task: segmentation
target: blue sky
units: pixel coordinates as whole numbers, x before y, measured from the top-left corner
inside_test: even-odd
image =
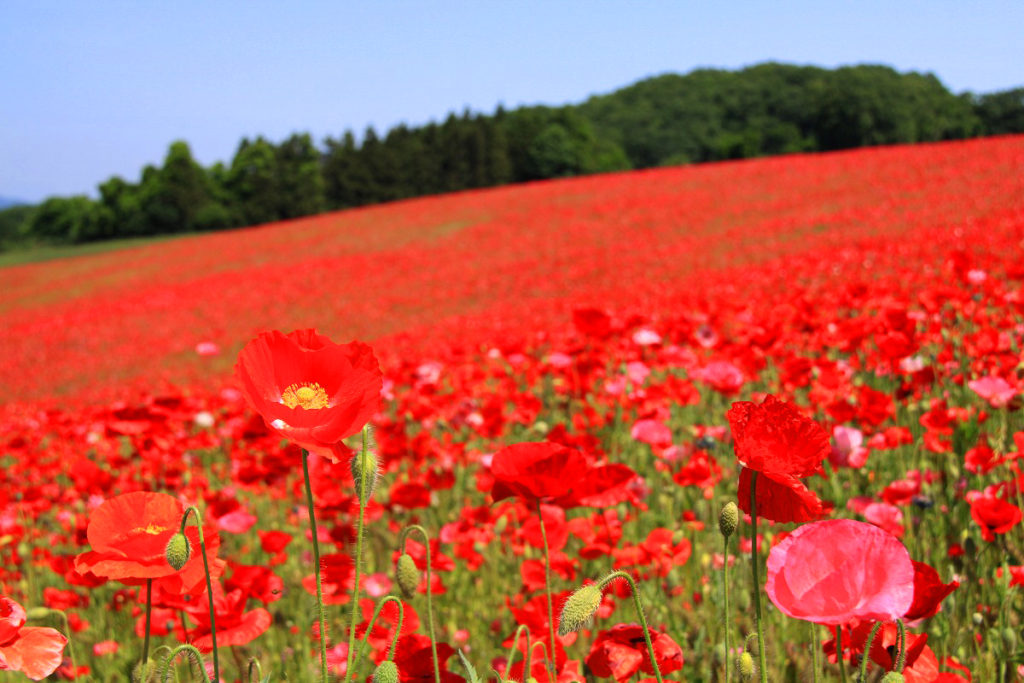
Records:
[[[295,131],[311,132],[316,140],[373,125],[379,133],[398,123],[421,124],[467,107],[488,113],[498,105],[571,103],[665,71],[683,73],[699,66],[736,68],[768,60],[828,66],[882,62],[898,69],[934,72],[952,91],[986,92],[1024,85],[1024,2],[771,0],[728,3],[638,0],[532,0],[275,2],[218,0],[136,1],[0,0],[0,124],[0,196],[36,201],[50,195],[94,194],[97,184],[116,174],[134,182],[145,163],[160,164],[171,140],[186,139],[200,163],[229,162],[241,137],[261,134],[277,141]]]

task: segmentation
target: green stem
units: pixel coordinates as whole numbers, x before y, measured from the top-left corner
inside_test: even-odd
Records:
[[[818,683],[820,679],[819,677],[820,671],[820,644],[818,641],[818,625],[812,622],[807,622],[810,624],[811,632],[812,661],[813,679],[813,683]]]
[[[163,661],[160,679],[163,683],[167,682],[171,669],[172,664],[179,654],[185,653],[194,658],[199,668],[203,672],[203,676],[206,680],[206,671],[201,654],[197,648],[190,644],[183,644],[174,649],[168,657]],[[218,678],[215,683],[220,683]]]
[[[252,656],[249,661],[247,669],[247,682],[252,683],[252,675],[255,667],[257,678],[257,683],[262,680],[262,668],[259,660]]]
[[[724,616],[723,623],[725,631],[725,646],[726,650],[725,663],[725,681],[728,683],[730,680],[731,641],[729,623],[730,616],[729,597],[729,536],[723,536],[724,542],[724,556],[725,560],[724,565],[723,579],[724,597]]]
[[[846,683],[847,679],[845,664],[845,660],[842,649],[842,626],[838,625],[835,628],[836,652],[838,665],[840,673],[840,679],[842,683]]]
[[[423,536],[426,552],[427,567],[426,571],[427,581],[427,596],[428,626],[432,652],[435,683],[441,683],[441,679],[439,669],[432,604],[432,567],[430,543],[430,537],[422,526],[413,524],[403,529],[400,538],[400,552],[405,553],[405,542],[408,535],[413,530],[417,531]]]
[[[219,661],[216,637],[216,628],[214,596],[206,549],[201,515],[196,507],[190,506],[185,510],[182,520],[180,533],[184,534],[185,527],[190,513],[194,515],[199,538],[208,595],[208,601],[211,629],[211,643],[214,668],[214,681],[220,682],[219,669]],[[185,629],[184,621],[182,622],[183,630]]]
[[[381,599],[378,603],[365,631],[364,636],[361,642],[358,655],[355,660],[355,665],[359,664],[365,655],[368,645],[369,636],[384,606],[389,602],[393,602],[397,604],[399,613],[396,627],[388,653],[387,657],[388,661],[393,659],[397,641],[400,636],[404,617],[404,606],[400,599],[392,595],[388,595]]]
[[[906,653],[906,635],[904,623],[900,618],[896,620],[899,636],[899,655],[896,664],[895,672],[902,673],[905,665]]]
[[[144,647],[142,657],[142,664],[144,667],[148,660],[150,642],[151,620],[151,595],[152,579],[147,579],[146,590],[146,604],[145,627]]]
[[[638,617],[643,633],[654,673],[658,683],[663,683],[662,675],[654,653],[653,646],[650,636],[649,629],[640,598],[636,585],[632,577],[624,571],[616,571],[609,575],[598,584],[601,591],[612,581],[618,578],[624,579],[629,585]]]
[[[359,478],[357,495],[359,506],[358,518],[356,532],[356,543],[354,563],[354,586],[351,598],[351,606],[349,630],[349,643],[345,681],[355,680],[355,673],[353,669],[353,662],[359,607],[359,599],[361,575],[362,547],[368,480],[371,476],[368,472],[369,468],[361,466],[365,463],[368,451],[369,437],[368,428],[364,426],[362,434],[362,447],[359,455],[361,470],[364,474]]]
[[[766,657],[762,619],[761,592],[758,570],[757,529],[756,494],[757,471],[751,471],[750,494],[750,510],[751,522],[750,529],[751,551],[751,561],[756,630],[757,631],[758,647],[759,671],[761,683],[767,683]]]
[[[302,448],[302,457],[303,471],[307,502],[308,512],[313,544],[319,625],[319,631],[321,663],[321,683],[327,683],[328,679],[328,667],[327,669],[325,610],[322,591],[320,555],[318,541],[318,534],[315,517],[313,497],[310,481],[308,463],[308,451]],[[351,650],[349,656],[349,667],[351,664]]]
[[[554,625],[550,575],[550,560],[549,549],[540,501],[538,499],[537,507],[543,544],[545,563],[545,580],[551,649],[550,655],[548,659],[550,676],[552,681],[557,679],[556,651],[555,629]],[[528,672],[524,672],[524,677],[526,676]]]
[[[529,627],[525,625],[519,625],[516,630],[509,651],[506,661],[505,676],[499,680],[503,683],[507,683],[519,639],[523,631],[526,630],[526,645],[524,649],[524,680],[529,679],[530,651],[530,634]]]
[[[860,668],[860,672],[859,681],[867,681],[867,669],[868,661],[870,658],[870,651],[877,633],[883,623],[879,621],[874,624],[866,642]]]

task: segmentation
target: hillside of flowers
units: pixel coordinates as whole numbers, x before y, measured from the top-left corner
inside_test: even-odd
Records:
[[[0,680],[374,681],[378,683],[634,681],[1014,681],[1024,679],[1024,418],[1024,136],[613,174],[415,200],[0,272]]]

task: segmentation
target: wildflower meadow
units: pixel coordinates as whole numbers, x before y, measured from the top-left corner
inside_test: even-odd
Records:
[[[817,681],[1004,682],[1024,680],[1024,137],[1015,136],[609,174],[419,199],[0,271],[0,680],[450,683]]]

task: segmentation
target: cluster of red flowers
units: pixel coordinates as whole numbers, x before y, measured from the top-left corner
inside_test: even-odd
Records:
[[[334,227],[326,217],[303,222],[304,240],[289,226],[252,233],[263,241],[244,254],[265,286],[217,268],[204,254],[164,259],[179,264],[149,286],[93,278],[78,303],[55,303],[47,318],[25,304],[2,303],[10,325],[0,332],[0,390],[6,398],[137,373],[117,366],[149,355],[166,360],[175,384],[227,366],[226,357],[170,331],[219,328],[204,336],[232,350],[257,329],[323,320],[323,292],[335,292],[330,311],[363,339],[402,328],[410,333],[374,343],[383,367],[364,343],[336,344],[311,330],[262,334],[239,355],[236,383],[218,380],[102,405],[92,398],[65,410],[18,401],[0,412],[0,447],[18,466],[0,470],[0,593],[65,612],[77,637],[95,647],[94,669],[126,654],[109,647],[109,613],[129,612],[141,633],[146,586],[151,582],[154,636],[209,647],[211,626],[196,527],[184,529],[193,553],[179,571],[166,564],[166,545],[180,527],[186,501],[203,510],[219,646],[243,646],[272,629],[297,650],[309,651],[318,635],[296,625],[280,601],[299,586],[316,593],[307,563],[296,569],[305,521],[296,464],[307,449],[322,543],[334,545],[321,559],[326,602],[349,601],[356,500],[343,439],[373,421],[382,477],[366,518],[395,535],[407,521],[433,526],[431,591],[450,598],[452,628],[441,633],[441,661],[466,642],[504,673],[506,660],[493,649],[524,623],[539,643],[551,630],[540,551],[549,547],[551,579],[561,594],[613,566],[643,580],[662,600],[652,623],[656,662],[662,674],[702,665],[689,648],[709,653],[716,634],[689,621],[719,597],[716,569],[735,560],[707,542],[708,509],[727,498],[771,524],[758,539],[769,552],[766,591],[784,614],[841,628],[840,653],[850,661],[864,655],[872,620],[910,621],[908,681],[967,680],[953,648],[936,648],[934,625],[977,619],[975,644],[1003,655],[998,628],[1018,617],[1000,611],[1000,597],[1024,584],[1019,544],[1024,426],[1020,425],[1024,273],[1015,256],[1024,232],[1024,179],[1015,173],[1024,139],[1006,139],[613,176],[404,204],[394,209],[415,227],[459,220],[481,223],[440,257],[417,243],[379,258],[326,248],[308,280],[296,282],[294,267],[257,264],[270,245],[295,261]],[[554,658],[560,682],[589,674],[621,680],[654,672],[639,626],[605,621],[629,597],[616,586],[604,595],[593,629],[556,638]],[[409,605],[396,659],[403,681],[431,681],[430,648]],[[18,625],[0,633],[0,668],[24,668],[33,627]],[[885,625],[866,655],[889,669],[896,628]],[[363,585],[373,598],[386,594],[393,584],[379,560]],[[443,302],[400,319],[411,291]],[[66,657],[53,639],[38,655],[37,673]],[[639,230],[667,248],[655,253],[624,246]],[[498,289],[490,310],[469,316],[482,288]],[[724,245],[741,239],[758,246],[759,257],[726,253]],[[350,213],[343,220],[376,224],[386,207]],[[388,643],[377,627],[370,632],[374,661],[380,661]],[[121,344],[89,321],[117,319]],[[420,570],[426,568],[425,547],[410,540],[406,548]],[[537,655],[529,673],[541,683],[551,674]],[[725,185],[747,198],[719,208]],[[506,584],[481,586],[469,572],[498,577]],[[354,272],[369,274],[357,293],[348,282]],[[485,253],[482,263],[469,265],[465,249]],[[522,211],[524,196],[546,210]],[[405,235],[385,221],[380,235]],[[574,226],[565,236],[541,225]],[[522,676],[522,657],[506,671]],[[102,589],[108,579],[130,588]],[[340,667],[348,652],[332,651]]]

